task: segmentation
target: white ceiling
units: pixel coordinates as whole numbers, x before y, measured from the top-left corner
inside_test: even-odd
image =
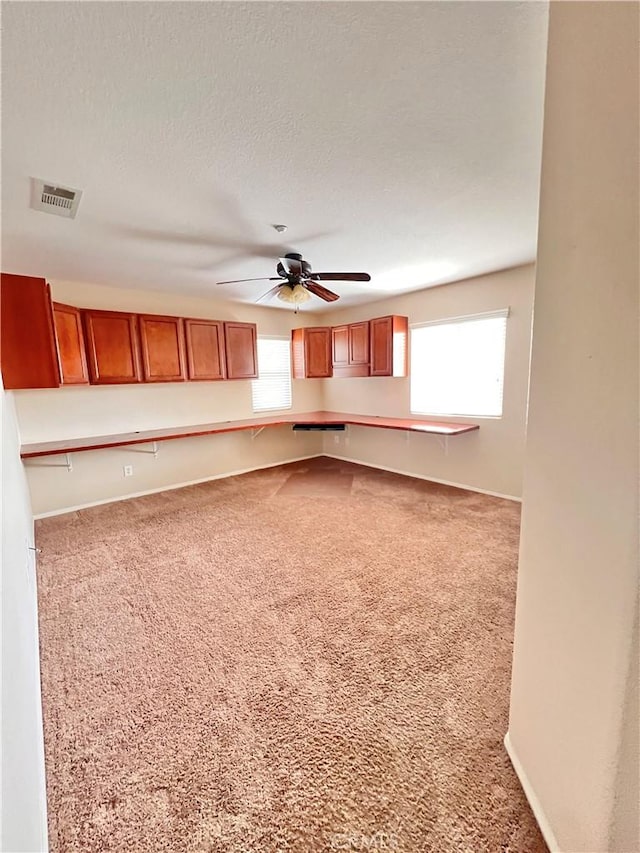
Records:
[[[253,301],[271,286],[267,282],[216,288],[216,280],[273,275],[282,240],[270,224],[286,223],[286,247],[302,252],[316,271],[368,271],[372,283],[329,284],[341,297],[341,306],[530,262],[535,255],[548,4],[537,2],[171,2],[4,2],[2,12],[2,269],[8,272]],[[76,220],[68,220],[28,209],[30,175],[84,190]],[[311,307],[325,309],[327,305],[314,298]]]

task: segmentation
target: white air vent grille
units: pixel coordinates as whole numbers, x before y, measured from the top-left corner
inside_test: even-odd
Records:
[[[32,178],[31,206],[33,209],[69,218],[75,218],[82,191],[38,179]]]

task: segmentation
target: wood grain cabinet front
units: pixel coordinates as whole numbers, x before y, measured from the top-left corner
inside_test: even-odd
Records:
[[[224,337],[224,326],[222,322],[213,320],[185,319],[184,323],[187,355],[188,376],[189,380],[221,380],[226,378],[226,371]]]
[[[292,330],[293,379],[305,378],[328,378],[333,375],[332,364],[332,331],[330,327],[310,327]]]
[[[142,381],[137,315],[128,313],[97,310],[83,310],[82,314],[84,327],[90,380],[92,384],[119,384],[134,383]]]
[[[408,368],[408,318],[403,316],[392,315],[370,320],[370,376],[380,376],[407,377]]]
[[[350,324],[349,329],[349,362],[351,366],[360,365],[369,366],[369,353],[370,352],[369,339],[370,332],[369,325],[369,321],[364,321],[358,323]]]
[[[61,381],[61,385],[76,385],[89,383],[89,377],[80,310],[76,307],[53,302],[53,314]]]
[[[257,348],[257,329],[256,324],[235,322],[224,322],[224,331],[227,379],[249,379],[258,377]]]
[[[337,368],[349,367],[349,325],[343,325],[341,326],[333,327],[331,331],[332,339],[332,362],[334,370]]]
[[[143,376],[144,382],[170,382],[185,381],[187,377],[184,336],[183,319],[176,317],[153,315],[139,315],[140,346],[142,359]]]
[[[50,289],[45,279],[2,273],[0,277],[0,358],[4,389],[51,388],[60,386],[60,378]]]
[[[359,377],[369,376],[370,333],[369,328],[369,320],[332,328],[332,352],[333,374],[336,378]]]

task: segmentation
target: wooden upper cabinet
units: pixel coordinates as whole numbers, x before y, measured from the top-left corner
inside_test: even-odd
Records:
[[[257,329],[255,324],[235,322],[224,322],[224,332],[227,379],[249,379],[258,377],[257,348]]]
[[[139,315],[138,319],[139,323],[140,346],[143,374],[144,382],[157,382],[184,381],[187,377],[183,322],[181,318],[155,315]]]
[[[318,378],[329,377],[332,375],[330,329],[323,327],[305,329],[305,355],[307,376],[313,378]]]
[[[374,319],[370,321],[370,376],[381,376],[407,377],[408,326],[408,318],[400,316],[393,315]]]
[[[9,389],[34,388],[51,388],[60,386],[60,379],[50,289],[44,279],[2,273],[0,277],[0,360],[4,388]]]
[[[349,325],[332,327],[332,362],[334,369],[340,367],[348,367],[349,363]]]
[[[75,307],[53,302],[53,314],[58,354],[61,384],[68,385],[89,384],[89,377],[80,310]]]
[[[311,327],[292,330],[293,378],[327,378],[333,376],[332,365],[332,329],[328,327]]]
[[[90,381],[94,384],[120,384],[140,382],[142,378],[140,359],[137,315],[127,313],[97,310],[84,310],[82,312],[85,333]]]
[[[218,321],[193,319],[184,319],[188,372],[188,379],[193,380],[221,380],[226,378],[226,372],[223,322]]]
[[[338,378],[343,377],[363,377],[369,375],[369,321],[355,323],[332,328],[332,345],[333,375]]]
[[[365,321],[349,325],[349,361],[350,365],[369,365],[369,336],[370,332],[369,327],[369,321]]]

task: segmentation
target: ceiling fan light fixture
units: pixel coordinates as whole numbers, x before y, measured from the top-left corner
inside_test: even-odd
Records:
[[[334,302],[340,298],[338,294],[323,286],[320,282],[325,281],[338,281],[347,282],[351,281],[366,282],[370,281],[371,277],[368,273],[338,272],[313,272],[310,263],[304,260],[301,254],[296,252],[287,252],[278,259],[276,266],[276,276],[262,278],[217,282],[220,285],[237,284],[254,281],[263,281],[278,282],[268,292],[259,297],[257,302],[276,296],[283,302],[294,305],[297,313],[298,306],[306,302],[313,296],[317,297],[327,302]]]
[[[306,302],[311,298],[311,294],[304,288],[302,284],[297,284],[293,286],[289,285],[283,285],[278,291],[277,296],[281,301],[296,305]]]

